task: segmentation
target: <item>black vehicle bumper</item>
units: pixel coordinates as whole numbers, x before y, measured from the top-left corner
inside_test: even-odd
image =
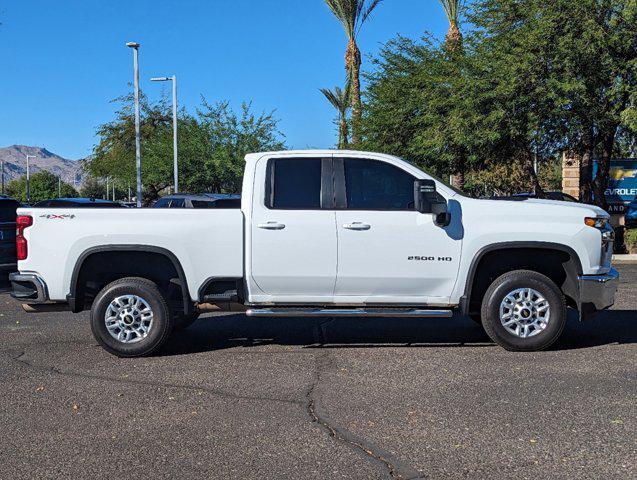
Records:
[[[10,273],[9,278],[11,285],[11,296],[16,299],[28,303],[43,303],[48,301],[48,291],[45,283],[38,275],[32,274]]]
[[[584,314],[591,313],[608,308],[614,304],[615,300],[615,296],[619,282],[619,274],[614,268],[610,272],[604,275],[584,275],[579,277],[580,307],[580,313]]]

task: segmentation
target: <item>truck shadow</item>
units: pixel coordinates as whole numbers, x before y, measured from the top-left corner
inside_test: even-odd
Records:
[[[177,355],[239,347],[252,347],[272,344],[313,348],[364,348],[403,347],[486,347],[495,345],[480,327],[469,318],[458,316],[448,319],[344,318],[249,318],[244,315],[204,316],[188,329],[174,334],[172,339],[163,351],[162,355]],[[571,311],[563,336],[550,350],[568,350],[594,347],[603,345],[637,343],[637,311],[614,310],[602,312],[593,319],[580,324],[575,313]]]

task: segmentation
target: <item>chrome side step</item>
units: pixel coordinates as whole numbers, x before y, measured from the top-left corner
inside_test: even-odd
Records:
[[[246,311],[246,316],[257,317],[392,317],[394,318],[407,317],[450,318],[453,314],[451,310],[402,309],[397,308],[393,309],[385,308],[348,308],[344,309],[332,308],[254,308]]]

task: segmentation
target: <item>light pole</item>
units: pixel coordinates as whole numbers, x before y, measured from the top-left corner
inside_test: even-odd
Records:
[[[32,158],[36,158],[36,156],[34,155],[25,155],[26,157],[26,170],[27,192],[27,204],[30,204],[31,195],[30,188],[30,166],[29,159]]]
[[[157,82],[172,81],[172,103],[173,125],[173,149],[174,171],[174,193],[179,193],[178,168],[178,155],[177,132],[177,85],[176,76],[174,75],[170,77],[161,77],[151,78],[151,81]]]
[[[141,209],[142,195],[141,166],[140,139],[140,123],[139,100],[139,77],[138,50],[141,44],[134,42],[129,42],[125,45],[133,49],[134,71],[134,89],[135,111],[135,128],[136,136],[135,140],[136,148],[136,166],[137,188],[137,207]]]

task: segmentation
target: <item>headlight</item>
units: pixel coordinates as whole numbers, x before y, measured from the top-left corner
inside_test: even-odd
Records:
[[[590,227],[598,229],[601,233],[602,237],[602,244],[605,246],[611,242],[615,240],[615,233],[609,222],[609,219],[605,217],[586,217],[585,220],[585,224]]]
[[[608,218],[604,217],[588,217],[584,219],[587,226],[595,228],[601,230],[605,230],[608,224]]]

